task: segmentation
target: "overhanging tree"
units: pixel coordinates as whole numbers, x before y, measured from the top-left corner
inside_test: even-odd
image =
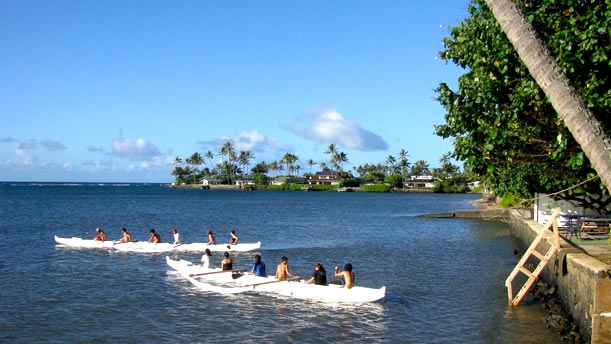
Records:
[[[447,109],[446,124],[436,126],[437,134],[444,137],[455,137],[454,157],[466,161],[466,167],[483,176],[497,194],[511,193],[528,197],[535,191],[555,191],[578,183],[594,173],[593,165],[608,189],[609,169],[611,158],[602,138],[609,127],[596,129],[596,118],[604,124],[608,122],[608,110],[611,100],[609,75],[611,71],[608,58],[610,51],[609,31],[611,18],[605,4],[599,2],[587,3],[569,0],[518,2],[551,50],[558,58],[558,65],[575,84],[592,116],[588,118],[575,115],[576,110],[570,110],[570,115],[583,122],[594,123],[594,128],[575,129],[574,118],[567,118],[566,110],[559,111],[560,119],[550,102],[514,49],[484,1],[473,0],[469,6],[470,17],[451,30],[451,37],[444,40],[446,49],[440,53],[441,57],[467,69],[465,74],[460,78],[458,91],[454,91],[445,83],[437,89],[439,102]],[[585,152],[598,163],[590,165],[584,154],[585,147],[598,153]],[[554,99],[565,99],[566,95],[561,89]],[[592,148],[591,143],[596,140],[603,143]],[[505,21],[506,25],[516,25],[515,20]],[[586,143],[574,141],[573,135]],[[527,46],[525,50],[532,51],[532,46]],[[544,75],[550,75],[546,68]]]

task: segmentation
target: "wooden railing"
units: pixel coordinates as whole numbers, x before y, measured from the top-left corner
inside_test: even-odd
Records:
[[[517,306],[537,279],[539,275],[553,255],[560,247],[559,233],[558,229],[557,218],[561,210],[560,208],[556,208],[551,217],[533,241],[528,249],[521,258],[514,269],[505,281],[508,293],[509,306]],[[553,227],[554,240],[552,245],[545,254],[537,251],[537,247],[547,231],[551,228],[549,227]],[[527,280],[515,297],[513,296],[512,283],[519,273],[526,275]],[[531,271],[526,266],[529,259],[533,256],[539,260],[539,264]]]

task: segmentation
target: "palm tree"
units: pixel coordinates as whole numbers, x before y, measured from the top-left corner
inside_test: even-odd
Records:
[[[195,151],[189,159],[193,165],[200,166],[200,168],[203,163],[203,159],[200,153]],[[195,184],[197,183],[196,178],[198,171],[197,169],[194,169],[193,174],[194,172],[193,179]]]
[[[389,173],[387,174],[391,175],[395,173],[396,171],[396,159],[394,156],[390,155],[386,158],[386,160],[387,168]]]
[[[210,166],[210,170],[212,173],[213,168],[213,164],[212,160],[214,159],[214,153],[210,150],[209,150],[205,153],[204,157],[207,159],[208,159]]]
[[[333,166],[337,160],[337,155],[338,151],[335,145],[333,143],[329,145],[327,149],[324,153],[330,155],[330,165]],[[332,169],[332,175],[334,171]],[[333,174],[332,177],[334,177]]]
[[[229,184],[233,186],[233,182],[236,170],[236,166],[235,162],[239,161],[238,160],[238,156],[231,146],[228,150],[228,159],[229,173],[230,175]]]
[[[409,155],[408,156],[408,151],[404,149],[401,149],[398,154],[399,158],[398,168],[399,167],[401,172],[402,180],[403,185],[405,185],[406,179],[406,172],[410,165],[407,158]]]
[[[239,154],[238,159],[239,163],[243,166],[243,172],[248,172],[248,168],[250,161],[250,160],[254,158],[254,155],[250,152],[252,151],[240,151]]]
[[[342,171],[343,173],[343,164],[349,162],[349,160],[346,153],[344,152],[339,152],[337,155],[337,161],[339,162],[340,166],[340,176]]]
[[[228,182],[231,184],[231,179],[232,167],[231,169],[232,154],[235,154],[234,151],[233,147],[230,141],[226,141],[223,145],[218,151],[222,158],[222,161],[220,166],[223,166],[222,170],[226,170],[229,176]],[[228,160],[229,160],[228,164],[224,164],[225,162],[224,156],[228,156]]]
[[[311,159],[310,159],[306,161],[306,164],[309,166],[310,170],[309,168],[310,179],[312,176],[312,167],[318,163],[315,162]]]
[[[286,153],[282,159],[282,163],[283,162],[286,164],[287,168],[287,172],[290,177],[290,171],[292,170],[288,167],[292,164],[299,159],[298,158],[296,155],[290,153]]]
[[[545,45],[538,36],[536,30],[512,0],[485,0],[497,21],[515,48],[521,59],[529,70],[532,76],[548,97],[552,105],[586,155],[607,189],[611,191],[611,139],[607,136],[600,123],[594,116],[562,71]]]
[[[441,164],[440,170],[445,176],[445,178],[449,178],[450,174],[454,172],[455,170],[455,166],[450,163],[451,153],[452,152],[448,152],[444,154],[443,153],[439,161]]]
[[[174,161],[175,163],[175,169],[178,165],[182,164],[183,160],[178,156],[176,156]]]
[[[422,176],[427,173],[430,173],[430,169],[429,165],[426,161],[422,160],[417,160],[414,164],[412,168],[412,174],[418,176]]]
[[[276,177],[276,175],[275,171],[279,170],[278,169],[278,162],[276,161],[274,161],[268,165],[269,169],[269,170],[274,171],[273,174],[274,172],[274,177]]]

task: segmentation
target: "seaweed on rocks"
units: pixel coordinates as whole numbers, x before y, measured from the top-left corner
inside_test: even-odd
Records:
[[[579,328],[570,314],[566,312],[560,300],[558,299],[555,287],[548,285],[544,280],[539,280],[531,292],[533,296],[533,301],[540,303],[542,308],[547,314],[543,320],[545,326],[553,330],[562,337],[564,343],[580,344],[584,342],[579,332]]]

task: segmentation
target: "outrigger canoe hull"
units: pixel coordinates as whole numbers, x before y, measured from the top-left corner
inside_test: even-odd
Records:
[[[232,245],[227,244],[209,245],[206,243],[182,243],[178,244],[168,243],[156,243],[140,242],[136,241],[127,243],[115,242],[108,240],[104,242],[100,241],[84,239],[76,237],[66,238],[58,237],[56,234],[55,241],[59,244],[73,247],[90,248],[114,248],[121,251],[131,252],[154,253],[160,253],[177,251],[182,252],[202,252],[208,249],[212,252],[244,252],[256,250],[261,247],[261,242],[253,243],[243,243]]]
[[[229,271],[223,272],[219,269],[205,269],[185,260],[176,260],[166,257],[167,264],[175,270],[179,272],[190,282],[201,290],[225,294],[234,294],[254,291],[279,294],[296,298],[316,300],[331,303],[358,303],[377,302],[385,297],[386,286],[376,289],[356,286],[350,289],[344,288],[338,285],[320,286],[312,284],[305,284],[295,280],[280,281],[273,277],[261,277],[245,274],[241,276]]]

